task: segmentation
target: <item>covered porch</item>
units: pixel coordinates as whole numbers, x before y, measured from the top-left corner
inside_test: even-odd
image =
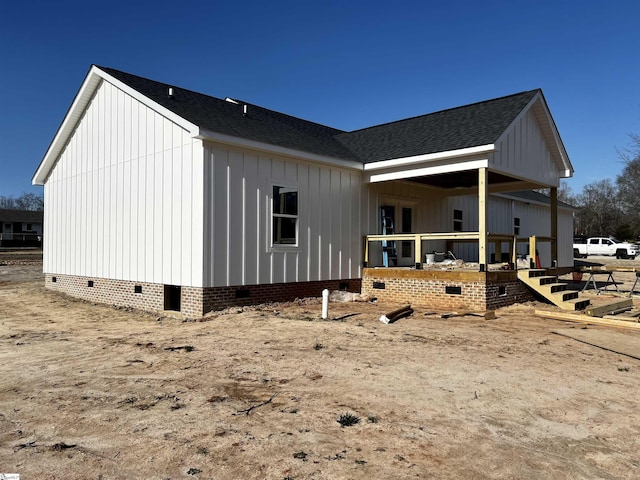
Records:
[[[437,168],[433,175],[423,169],[372,174],[368,180],[373,185],[383,185],[375,205],[381,214],[376,223],[377,233],[371,233],[365,236],[363,266],[367,268],[376,267],[410,266],[416,269],[422,269],[427,260],[424,255],[435,253],[433,245],[440,245],[442,251],[457,251],[456,246],[465,245],[467,251],[474,244],[476,251],[474,262],[479,272],[488,271],[491,264],[507,263],[513,268],[517,268],[517,258],[524,246],[533,266],[556,267],[568,262],[566,257],[561,263],[558,256],[559,224],[557,186],[537,183],[532,179],[519,179],[500,173],[491,172],[487,166],[469,170],[458,170],[477,160]],[[400,219],[402,226],[400,233],[393,225],[393,220],[384,221],[389,209],[385,195],[384,184],[403,184],[406,191],[418,184],[427,193],[421,197],[413,198],[412,208],[416,210],[425,209],[426,204],[441,203],[440,209],[445,211],[444,219],[436,220],[425,219],[426,213],[421,214],[422,222],[408,222],[413,227],[408,233],[405,218]],[[538,215],[535,219],[523,218],[524,213],[512,214],[513,218],[497,218],[505,213],[491,207],[490,196],[494,194],[507,194],[511,191],[519,192],[528,189],[548,189],[545,219]],[[397,251],[401,246],[404,252],[410,251],[414,261],[408,263],[394,261],[393,249]],[[448,200],[453,197],[465,197],[467,210],[473,205],[476,212],[457,210]],[[546,244],[549,254],[545,256],[544,265],[539,264],[538,248],[541,244]],[[462,214],[473,219],[463,221]],[[432,227],[429,231],[424,231],[427,223]],[[526,225],[526,230],[521,231],[521,222]],[[401,214],[391,211],[394,217]],[[402,217],[407,209],[403,208]],[[451,212],[451,218],[445,218]]]
[[[368,225],[363,252],[363,292],[379,297],[449,308],[490,309],[531,298],[531,293],[518,278],[518,256],[528,255],[530,261],[523,266],[559,269],[570,269],[573,265],[571,242],[573,230],[573,213],[570,206],[564,204],[559,212],[558,189],[561,179],[571,177],[573,170],[541,90],[535,90],[382,126],[365,132],[374,147],[369,151],[378,158],[364,164],[364,181],[368,194]],[[461,252],[465,264],[442,268],[429,266],[424,257],[435,250]]]

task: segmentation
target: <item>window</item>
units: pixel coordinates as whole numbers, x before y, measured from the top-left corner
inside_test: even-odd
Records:
[[[272,245],[297,245],[298,215],[298,192],[296,188],[279,186],[273,186],[272,209]]]
[[[520,218],[518,217],[514,217],[514,235],[518,236],[520,233]]]
[[[453,231],[454,231],[458,232],[463,231],[463,214],[462,210],[454,210],[453,213]]]

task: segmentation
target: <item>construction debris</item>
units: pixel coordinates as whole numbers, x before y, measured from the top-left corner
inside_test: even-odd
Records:
[[[387,314],[380,317],[380,322],[387,324],[392,323],[396,321],[401,318],[411,315],[414,312],[410,305],[406,305]]]
[[[484,318],[486,320],[496,319],[495,311],[488,311],[483,313],[475,312],[470,312],[464,311],[466,312],[459,312],[443,313],[440,317],[446,319],[448,318],[462,316],[472,316]]]

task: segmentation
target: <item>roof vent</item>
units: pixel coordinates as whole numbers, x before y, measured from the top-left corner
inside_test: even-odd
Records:
[[[247,104],[244,104],[243,107],[243,116],[245,116],[246,117],[248,112],[248,108]]]
[[[169,87],[168,90],[168,98],[173,99],[174,97],[174,91],[173,87]]]

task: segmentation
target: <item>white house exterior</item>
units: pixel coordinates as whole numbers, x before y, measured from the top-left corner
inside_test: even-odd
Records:
[[[0,209],[0,247],[41,246],[43,231],[43,211],[36,211],[9,209]]]
[[[45,209],[44,269],[47,287],[84,298],[152,310],[173,309],[193,317],[220,306],[319,294],[323,288],[359,289],[363,271],[363,236],[381,233],[380,207],[394,208],[398,232],[447,232],[459,228],[478,232],[478,242],[458,245],[457,256],[486,266],[494,247],[487,240],[490,233],[529,235],[548,236],[558,240],[540,246],[540,256],[547,265],[572,266],[572,211],[563,205],[556,210],[553,198],[560,179],[572,175],[571,166],[541,92],[537,90],[463,107],[477,113],[477,119],[456,109],[354,132],[344,132],[235,100],[221,100],[107,68],[92,66],[33,178],[33,184],[44,185]],[[437,123],[441,114],[465,119],[451,141],[428,125]],[[468,118],[493,128],[474,136],[463,133]],[[551,187],[552,201],[511,192]],[[404,246],[397,264],[415,266],[415,246]],[[441,250],[447,242],[421,244],[422,251]]]

